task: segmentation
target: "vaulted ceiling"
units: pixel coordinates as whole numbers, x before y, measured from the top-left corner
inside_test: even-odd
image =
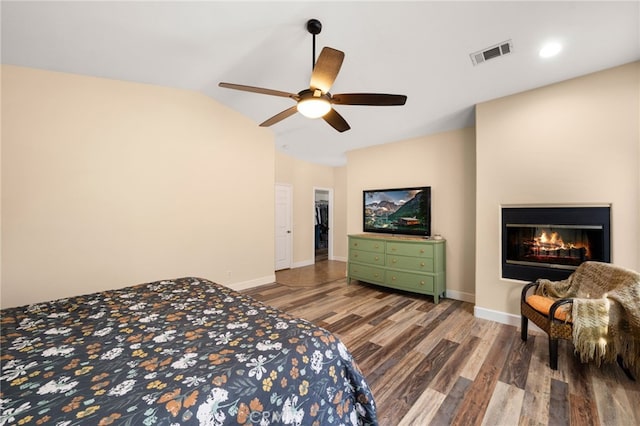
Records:
[[[276,148],[301,159],[327,165],[344,165],[346,151],[474,125],[474,104],[565,80],[640,59],[640,2],[472,1],[468,2],[382,1],[327,2],[161,1],[116,2],[1,1],[2,63],[180,88],[201,92],[254,120],[256,125],[294,104],[291,99],[219,88],[217,83],[224,81],[296,93],[308,87],[312,63],[312,36],[306,31],[306,21],[317,17],[324,27],[316,39],[317,54],[324,45],[341,50],[346,56],[331,93],[376,92],[408,95],[405,106],[336,106],[336,110],[348,121],[352,129],[340,134],[321,119],[310,120],[298,114],[272,126]],[[513,43],[511,53],[474,66],[470,54],[509,40]],[[544,59],[537,52],[549,41],[559,42],[563,48],[557,56]]]

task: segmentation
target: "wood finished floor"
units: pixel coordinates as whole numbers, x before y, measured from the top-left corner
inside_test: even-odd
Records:
[[[308,320],[335,333],[349,349],[367,378],[376,399],[380,425],[640,425],[640,383],[629,380],[617,365],[597,366],[579,363],[569,342],[561,341],[559,347],[559,367],[556,372],[548,368],[548,347],[546,335],[531,332],[527,342],[521,341],[519,328],[473,317],[473,304],[445,298],[435,306],[432,297],[400,292],[354,281],[349,286],[344,278],[327,282],[326,268],[346,267],[343,262],[327,261],[308,267],[276,273],[276,279],[297,274],[305,285],[275,283],[244,291],[257,299]],[[319,280],[318,285],[308,285],[310,275]]]

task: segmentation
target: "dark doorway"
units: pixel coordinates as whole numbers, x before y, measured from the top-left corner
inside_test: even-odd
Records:
[[[314,239],[315,261],[327,260],[329,256],[329,209],[330,195],[328,190],[315,189],[315,198],[314,213],[315,217],[314,222]]]

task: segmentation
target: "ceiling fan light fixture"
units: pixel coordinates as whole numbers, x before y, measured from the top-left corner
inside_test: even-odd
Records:
[[[331,109],[331,104],[327,98],[328,97],[324,96],[318,97],[314,97],[312,96],[300,99],[297,104],[297,110],[303,115],[308,118],[318,118],[322,117],[328,113]]]
[[[376,93],[345,93],[333,96],[329,92],[336,78],[344,60],[344,52],[325,46],[316,61],[315,54],[315,37],[323,27],[317,19],[310,19],[307,24],[307,29],[313,36],[312,54],[313,58],[312,71],[309,88],[301,91],[296,94],[292,93],[258,87],[221,82],[218,86],[226,88],[269,95],[289,98],[295,101],[296,105],[290,107],[259,124],[262,127],[268,127],[281,121],[293,115],[298,112],[308,118],[321,118],[338,132],[343,132],[350,129],[349,123],[332,107],[333,104],[340,105],[369,105],[373,106],[394,105],[404,105],[407,99],[406,95],[399,95]]]

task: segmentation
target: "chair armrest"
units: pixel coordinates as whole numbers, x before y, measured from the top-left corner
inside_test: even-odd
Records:
[[[556,312],[561,306],[566,304],[573,303],[573,298],[565,298],[554,301],[549,308],[549,311],[547,315],[550,321],[563,322],[563,320],[560,320],[555,317]],[[530,306],[527,302],[528,293],[533,289],[533,294],[539,283],[536,281],[525,284],[521,293],[521,303],[524,303]],[[532,306],[533,309],[539,310]],[[540,312],[542,313],[544,316],[544,312]]]
[[[521,302],[525,302],[526,300],[528,291],[532,288],[534,288],[538,286],[538,282],[537,281],[526,283],[522,290],[521,295]]]
[[[573,299],[571,298],[563,298],[565,299],[560,299],[554,302],[550,307],[548,317],[550,321],[553,321],[562,322],[562,321],[555,318],[555,314],[556,310],[560,308],[561,306],[566,304],[573,303]],[[570,316],[566,317],[570,319]]]

